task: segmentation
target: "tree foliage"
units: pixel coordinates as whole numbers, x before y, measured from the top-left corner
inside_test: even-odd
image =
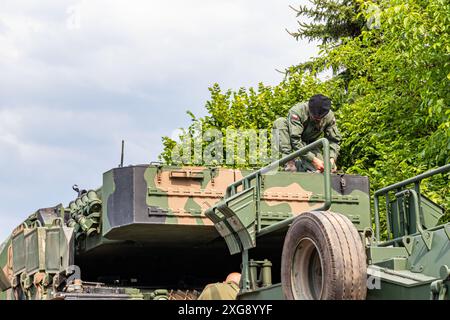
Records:
[[[346,11],[348,16],[339,17],[343,21],[367,21],[357,33],[337,33],[339,46],[328,41],[331,36],[326,32],[311,33],[312,27],[300,30],[300,35],[314,39],[320,35],[323,42],[320,55],[305,63],[289,68],[285,79],[275,87],[261,84],[256,88],[223,91],[216,83],[210,88],[211,98],[205,105],[209,115],[199,119],[193,118],[194,122],[201,122],[203,126],[224,130],[229,127],[240,128],[269,128],[277,117],[286,115],[287,111],[293,104],[319,92],[331,97],[340,130],[343,136],[338,164],[345,172],[370,176],[372,191],[385,186],[450,162],[450,109],[449,105],[450,63],[450,3],[445,0],[392,0],[379,2],[362,1],[342,1],[349,5],[357,5],[356,16]],[[421,188],[431,198],[445,204],[450,209],[450,191],[449,174],[424,181]],[[329,7],[333,1],[317,1],[315,9],[327,16],[333,15],[335,11]],[[170,163],[170,154],[175,142],[164,136],[163,141],[165,149],[160,157]],[[326,81],[320,81],[318,73],[332,68],[337,75]],[[334,20],[327,20],[331,27]]]
[[[298,40],[299,39],[317,40],[323,43],[332,43],[337,42],[344,37],[354,37],[359,36],[364,25],[365,21],[361,14],[361,1],[355,0],[310,0],[311,5],[301,5],[297,8],[291,7],[296,13],[299,18],[298,24],[299,24],[298,30],[289,33]]]

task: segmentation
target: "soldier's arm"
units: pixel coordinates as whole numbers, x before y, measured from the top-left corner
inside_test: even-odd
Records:
[[[330,158],[333,159],[337,160],[337,158],[339,154],[340,148],[339,143],[341,142],[342,138],[342,137],[337,127],[336,122],[334,115],[331,120],[329,125],[326,128],[325,132],[325,136],[328,140],[330,143]]]
[[[208,284],[203,290],[200,295],[197,299],[198,300],[213,300],[212,296],[211,295],[211,288],[213,284]]]
[[[294,152],[307,145],[302,141],[302,134],[304,129],[303,122],[306,121],[305,116],[297,113],[291,109],[288,115],[288,121],[291,143]],[[312,152],[307,152],[302,158],[307,160],[311,162],[315,157]]]

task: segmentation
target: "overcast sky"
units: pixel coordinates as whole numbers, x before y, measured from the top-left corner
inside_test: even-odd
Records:
[[[25,218],[39,208],[53,206],[59,203],[66,205],[77,195],[70,188],[75,183],[88,189],[100,186],[103,172],[118,165],[120,158],[120,140],[126,139],[125,164],[140,164],[156,160],[162,149],[161,137],[189,124],[189,118],[184,111],[191,110],[197,115],[204,115],[204,105],[209,96],[208,87],[217,81],[223,89],[255,86],[259,82],[266,84],[277,84],[283,76],[275,71],[306,60],[317,53],[316,43],[296,42],[284,29],[296,30],[296,16],[288,6],[297,6],[307,0],[220,0],[163,1],[87,0],[83,1],[47,0],[1,0],[0,5],[0,242]]]

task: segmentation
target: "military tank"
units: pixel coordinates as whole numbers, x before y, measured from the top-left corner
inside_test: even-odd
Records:
[[[194,300],[208,283],[222,281],[229,272],[242,271],[242,277],[238,299],[448,299],[450,252],[450,224],[439,223],[445,210],[420,193],[420,181],[429,176],[450,171],[450,164],[378,191],[374,194],[375,210],[372,220],[368,177],[330,173],[329,161],[325,161],[324,173],[290,173],[277,170],[286,162],[297,158],[318,145],[323,146],[325,160],[329,159],[328,140],[322,139],[258,171],[208,167],[187,167],[167,166],[160,163],[114,168],[104,173],[102,186],[96,189],[81,190],[74,187],[77,195],[69,204],[39,209],[18,226],[0,248],[0,298],[13,300],[32,299],[103,299]],[[381,242],[379,200],[386,197],[388,234],[391,238]]]

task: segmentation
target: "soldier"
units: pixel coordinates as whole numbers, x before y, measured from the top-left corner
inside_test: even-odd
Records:
[[[341,140],[341,136],[337,127],[334,113],[330,110],[331,106],[331,102],[329,98],[321,94],[318,94],[311,97],[309,102],[300,102],[293,106],[289,111],[287,118],[278,118],[274,123],[274,129],[278,129],[279,139],[279,148],[283,157],[321,138],[322,134],[327,138],[330,143],[330,158],[332,173],[337,171],[336,162],[340,149],[339,144]],[[297,171],[312,172],[323,172],[324,166],[322,151],[320,145],[309,152],[302,156],[300,161],[291,160],[285,166],[284,170],[293,172]]]
[[[229,274],[224,282],[218,283],[208,284],[204,289],[198,298],[198,300],[235,300],[239,291],[239,284],[241,276],[240,273],[234,272]]]

